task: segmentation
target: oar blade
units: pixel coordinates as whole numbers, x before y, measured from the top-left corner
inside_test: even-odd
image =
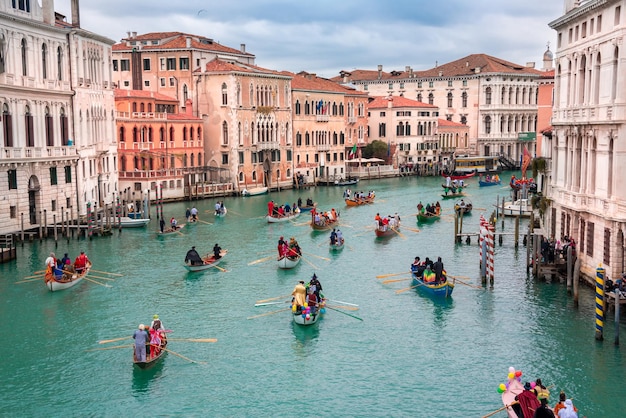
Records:
[[[388,274],[385,274],[376,276],[377,279],[380,279],[395,276],[406,274],[411,274],[411,272],[406,271],[404,272]]]
[[[126,337],[122,337],[113,339],[103,340],[98,341],[98,344],[104,344],[121,341],[126,339],[130,339],[132,337],[128,336]]]

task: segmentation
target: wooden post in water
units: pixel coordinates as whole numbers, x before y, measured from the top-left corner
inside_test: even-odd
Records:
[[[501,222],[501,228],[504,229],[505,216],[504,207],[505,202],[505,198],[503,196],[501,206],[502,219]]]
[[[571,245],[568,245],[567,252],[567,289],[568,293],[572,292],[573,273],[572,258],[572,252]]]
[[[498,219],[500,215],[499,206],[499,195],[497,195],[496,200],[496,220]]]
[[[458,215],[455,211],[454,222],[454,242],[456,245],[459,241],[458,228]]]
[[[614,319],[615,327],[615,338],[614,343],[616,346],[619,345],[619,335],[620,303],[620,292],[617,288],[615,291],[615,321]]]
[[[45,238],[49,237],[48,236],[48,232],[47,217],[47,209],[44,209],[43,214],[44,212],[44,219],[43,217],[44,224],[44,228],[43,233]]]
[[[482,251],[481,264],[481,280],[483,284],[485,284],[487,280],[487,240],[483,238],[481,242]]]
[[[603,327],[605,307],[604,300],[605,269],[600,265],[596,270],[596,285],[595,308],[595,329],[596,327],[595,338],[597,340],[603,340]]]
[[[530,232],[530,226],[529,226],[527,231],[526,238],[526,261],[527,265],[526,269],[527,273],[529,272],[531,263],[531,259],[530,248],[531,248],[530,241],[531,237]]]
[[[54,232],[55,248],[58,244],[57,239],[58,241],[57,225],[56,218],[56,214],[53,214],[53,222]]]
[[[579,283],[580,263],[581,265],[580,259],[577,258],[576,262],[574,264],[574,275],[573,279],[574,301],[574,306],[578,308],[579,300]]]
[[[24,214],[22,211],[21,216],[21,238],[22,246],[23,248],[24,240]]]
[[[514,247],[517,249],[519,246],[519,232],[520,220],[519,216],[515,218],[514,238]]]
[[[535,277],[537,276],[538,259],[537,255],[538,251],[537,246],[538,248],[538,243],[537,236],[535,235],[531,235],[532,239],[532,263],[533,269],[532,267],[532,272]]]
[[[459,217],[459,243],[462,239],[461,234],[462,234],[463,222],[463,216],[459,214],[460,215],[456,215]]]
[[[71,222],[73,225],[74,221],[73,206],[71,206],[70,209],[70,216]],[[72,227],[71,232],[73,238],[74,233],[74,229]],[[78,224],[78,220],[76,220],[77,226]]]
[[[39,214],[39,226],[38,231],[39,229],[39,235],[40,241],[42,240],[43,236],[42,224],[43,218],[42,212],[40,209]]]

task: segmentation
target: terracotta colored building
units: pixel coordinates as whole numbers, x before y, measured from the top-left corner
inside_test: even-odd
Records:
[[[178,102],[175,98],[148,91],[115,89],[116,122],[119,160],[119,181],[122,198],[133,201],[139,199],[146,190],[153,192],[161,185],[164,199],[178,199],[193,193],[193,184],[204,178],[204,169],[203,125],[201,119],[192,115],[190,106],[186,107],[188,113],[179,113]]]
[[[439,119],[437,135],[439,139],[439,147],[442,165],[449,168],[451,170],[454,168],[453,163],[454,156],[457,155],[469,154],[471,149],[469,146],[469,126],[461,123],[450,121],[446,119]]]

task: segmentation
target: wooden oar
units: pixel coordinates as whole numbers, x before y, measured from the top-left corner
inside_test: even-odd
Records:
[[[213,338],[168,338],[168,341],[174,341],[189,342],[210,343],[214,343],[218,341],[217,339]]]
[[[422,232],[419,229],[415,228],[414,228],[403,226],[403,228],[416,233]]]
[[[330,261],[330,259],[326,257],[319,256],[311,253],[306,252],[302,252],[305,254],[316,257],[320,259],[327,260],[325,261]]]
[[[91,278],[94,278],[104,280],[111,281],[115,281],[115,278],[108,278],[106,277],[93,275],[89,274],[90,279]]]
[[[333,302],[345,305],[353,306],[358,307],[359,305],[351,303],[335,300],[329,299],[325,299],[326,301]]]
[[[205,364],[207,363],[205,362],[201,362],[195,361],[178,353],[164,347],[161,348],[161,349],[172,354],[177,356],[192,363]]]
[[[211,266],[223,272],[227,272],[229,271],[225,269],[216,265]]]
[[[260,263],[271,260],[271,259],[275,257],[272,255],[273,256],[269,256],[256,260],[253,261],[247,264],[250,265],[248,266]]]
[[[201,222],[205,224],[212,225],[212,223],[204,221],[198,219],[197,222]]]
[[[104,344],[108,343],[121,341],[123,340],[133,338],[129,336],[125,337],[123,337],[112,339],[106,340],[102,340],[98,341],[98,344]]]
[[[401,279],[391,279],[383,281],[382,283],[385,284],[397,282],[411,280],[411,278],[405,278]]]
[[[22,279],[26,279],[24,280],[28,279],[39,279],[44,277],[44,274],[37,274],[35,275],[27,276]]]
[[[363,319],[354,315],[347,313],[329,306],[326,306],[326,308],[336,311],[348,316],[352,317],[361,321],[363,321]]]
[[[464,279],[469,280],[470,278],[466,276],[456,276],[448,275],[447,277],[458,279]]]
[[[405,272],[396,273],[380,275],[376,276],[377,279],[385,278],[395,276],[406,274],[411,274],[410,270],[409,272],[405,271]]]
[[[39,281],[43,279],[44,278],[42,275],[41,277],[28,279],[19,281],[18,282],[14,282],[14,284],[29,283]]]
[[[484,288],[480,286],[473,285],[465,282],[457,278],[452,277],[454,281],[469,287],[477,289],[484,290]]]
[[[488,414],[483,416],[482,418],[487,418],[510,407],[519,403],[518,401],[515,401],[498,409]]]
[[[415,285],[410,287],[398,290],[395,293],[397,294],[402,293],[409,290],[413,289],[422,285],[422,283]]]
[[[128,345],[124,345],[109,347],[99,348],[87,350],[85,351],[98,351],[114,349],[123,348],[129,348],[134,346],[134,344],[130,344]]]
[[[337,308],[341,309],[350,310],[354,311],[359,310],[359,309],[360,308],[351,306],[335,305],[331,306],[329,305],[325,305],[328,307]]]
[[[262,303],[258,303],[254,305],[256,307],[265,306],[281,304],[291,302],[289,301],[282,301],[278,302],[272,302]]]
[[[91,279],[87,277],[84,277],[82,278],[90,282],[100,285],[104,287],[105,287],[109,288],[113,286],[111,286],[107,284],[101,283],[95,280]]]
[[[252,319],[256,318],[270,315],[286,311],[291,309],[290,306],[289,308],[285,308],[275,311],[269,312],[262,314],[249,317],[246,319]]]
[[[406,236],[400,232],[395,228],[391,228],[392,231],[398,234],[401,238],[406,239]]]
[[[42,270],[33,272],[35,274],[44,274],[45,272],[45,270]]]
[[[285,298],[290,296],[292,295],[282,295],[284,296],[280,296],[266,299],[262,300],[259,300],[256,302],[257,304],[262,303],[273,301],[279,299]]]
[[[301,255],[301,259],[312,267],[317,270],[319,270],[319,268],[315,265],[307,260],[303,257]]]
[[[116,273],[103,271],[93,270],[95,269],[90,269],[91,272],[116,276],[125,276],[122,274]]]

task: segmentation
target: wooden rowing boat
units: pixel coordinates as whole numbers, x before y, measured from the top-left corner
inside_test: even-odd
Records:
[[[454,283],[451,283],[447,280],[443,282],[438,284],[425,282],[423,278],[420,273],[412,272],[412,286],[416,287],[420,291],[428,295],[433,296],[446,298],[451,296],[454,288]],[[446,276],[445,271],[443,276]]]
[[[393,236],[398,235],[400,234],[399,229],[399,224],[398,226],[390,227],[386,225],[381,226],[383,227],[379,226],[375,229],[375,235],[380,238],[392,237]]]
[[[311,212],[311,220],[310,225],[313,230],[318,231],[326,231],[331,230],[337,226],[340,214],[338,211],[336,214],[336,218],[332,219],[328,219],[321,214],[328,212],[321,211]],[[320,221],[318,222],[315,221],[315,214],[320,214]]]
[[[91,263],[87,263],[86,267],[81,274],[73,273],[71,279],[67,280],[58,280],[55,278],[50,279],[46,279],[46,287],[51,291],[55,291],[64,290],[74,286],[80,282],[83,278],[87,276],[91,267]]]
[[[354,185],[358,183],[360,179],[356,178],[349,178],[347,179],[343,179],[335,180],[334,183],[335,186],[339,186]]]
[[[462,192],[458,193],[451,193],[443,194],[440,196],[444,199],[447,199],[464,197],[466,195]]]
[[[294,323],[298,325],[305,326],[313,325],[319,321],[322,317],[325,312],[325,301],[323,300],[318,304],[317,309],[315,314],[305,313],[301,311],[296,311],[292,308],[290,312]]]
[[[375,195],[370,196],[362,198],[348,198],[344,199],[347,206],[357,206],[374,203]]]
[[[316,208],[317,204],[318,203],[314,202],[313,205],[309,205],[299,206],[297,207],[299,208],[301,212],[308,212],[315,208]]]
[[[456,212],[461,215],[470,215],[473,208],[473,206],[472,202],[467,199],[463,199],[456,202],[455,203],[454,208],[455,212]],[[463,203],[460,202],[463,201]]]
[[[266,218],[268,223],[275,223],[286,222],[294,219],[300,216],[300,211],[295,211],[297,212],[291,212],[287,215],[281,216],[277,216],[267,215]]]
[[[457,180],[466,179],[470,178],[476,175],[476,172],[471,172],[471,173],[460,175],[448,175],[442,174],[442,177],[446,178],[449,177],[453,180]]]
[[[293,257],[283,256],[279,257],[277,261],[277,264],[280,269],[290,269],[296,267],[299,263],[301,259],[300,255],[296,256],[291,256]]]
[[[187,262],[184,267],[191,272],[195,272],[207,270],[220,264],[224,257],[228,252],[228,250],[222,250],[220,253],[221,257],[217,259],[215,257],[213,254],[208,254],[202,258],[204,264],[198,265],[192,265]]]
[[[329,250],[332,252],[337,252],[342,251],[345,245],[345,239],[343,239],[339,242],[338,240],[335,244],[329,244]]]
[[[495,181],[489,181],[479,180],[479,187],[486,187],[498,185],[501,185],[501,180]]]
[[[133,364],[141,369],[146,369],[150,368],[156,364],[157,364],[160,359],[168,352],[164,349],[167,345],[167,339],[165,336],[161,341],[160,349],[157,354],[153,357],[148,356],[145,362],[137,361],[135,355],[133,346]]]
[[[178,224],[176,228],[177,229],[170,228],[172,227],[163,230],[163,232],[159,231],[158,230],[157,235],[162,236],[166,236],[178,233],[180,233],[182,234],[181,230],[186,224],[182,223],[184,224]]]
[[[219,209],[221,210],[215,211],[214,215],[217,217],[225,217],[227,214],[227,208],[225,207],[221,208]]]
[[[248,196],[253,196],[260,195],[268,193],[268,187],[257,187],[248,189],[247,188],[243,189],[241,193],[243,197]]]
[[[422,223],[426,223],[433,222],[440,219],[440,214],[427,212],[424,211],[422,214],[421,212],[417,214],[417,221]]]
[[[502,401],[505,407],[507,414],[509,418],[518,418],[518,416],[511,404],[515,404],[516,400],[516,396],[520,394],[524,389],[522,384],[515,378],[508,380],[508,386],[506,386],[506,390],[502,393]]]

